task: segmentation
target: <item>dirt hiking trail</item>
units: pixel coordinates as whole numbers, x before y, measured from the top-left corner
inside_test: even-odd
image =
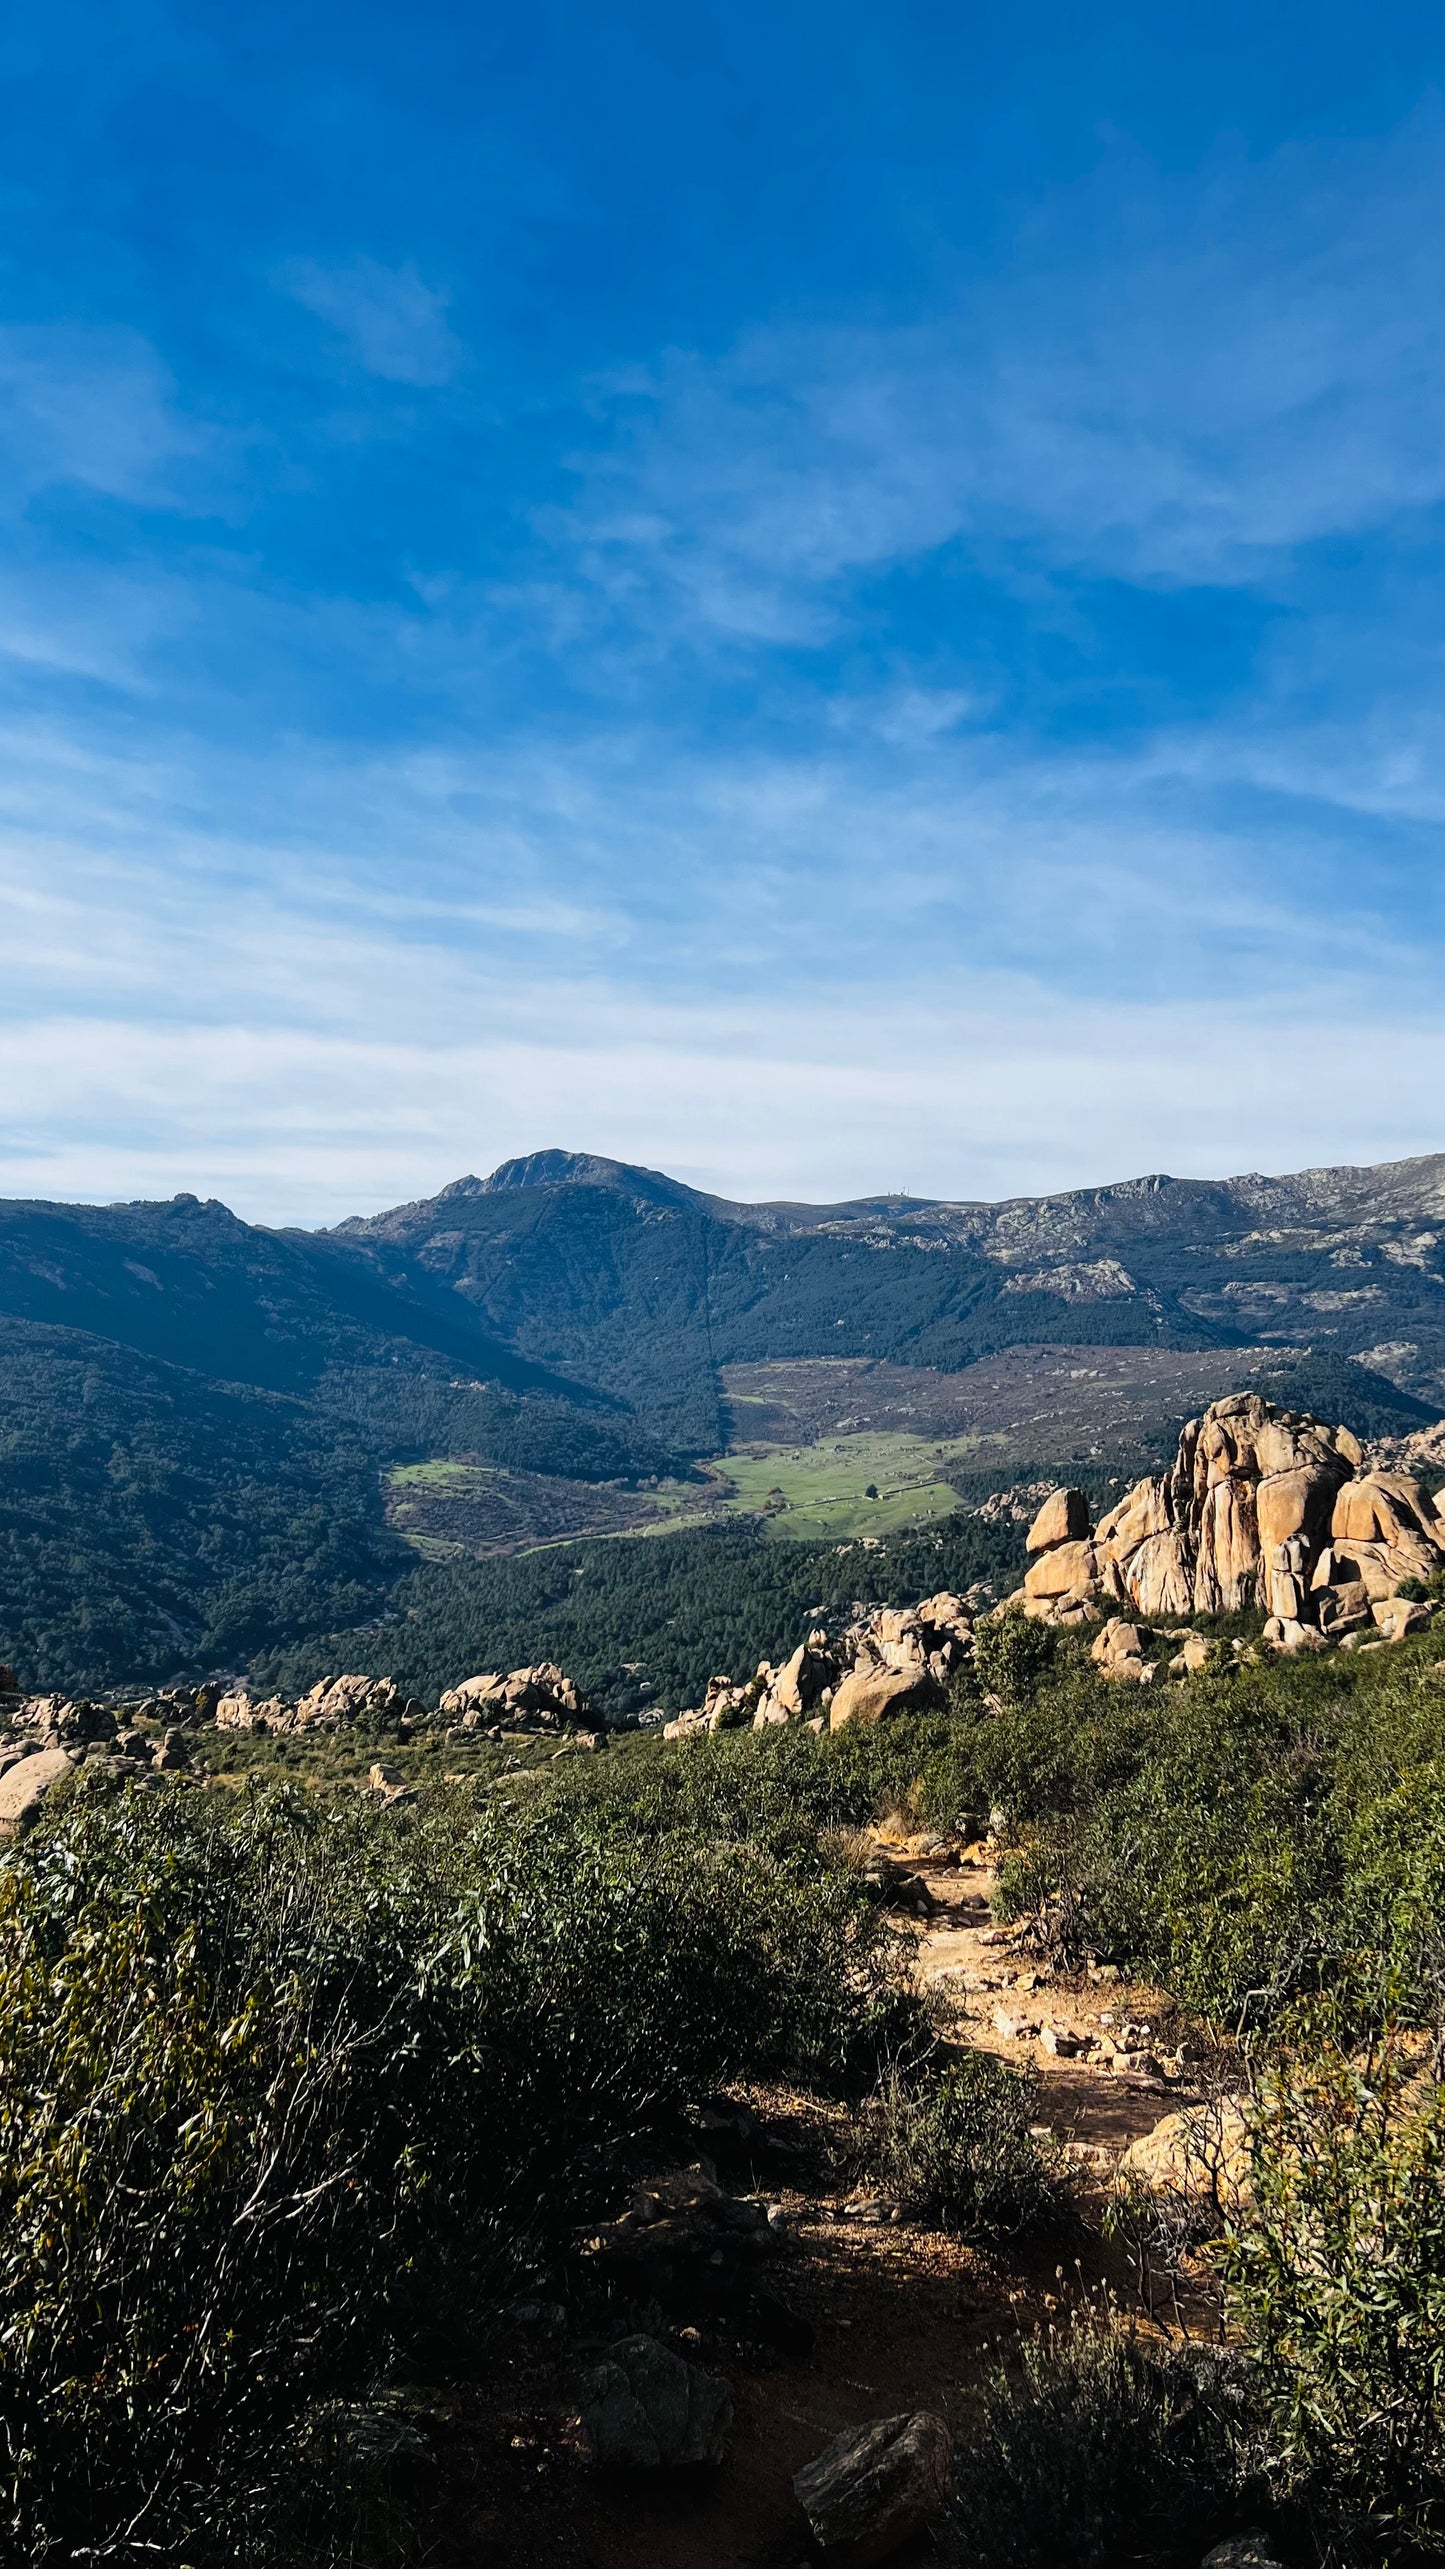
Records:
[[[568,2446],[567,2417],[577,2373],[603,2352],[607,2338],[506,2352],[484,2391],[430,2426],[448,2486],[432,2559],[496,2569],[802,2569],[809,2549],[790,2479],[841,2430],[878,2416],[927,2406],[963,2428],[982,2378],[1010,2345],[1107,2292],[1131,2300],[1131,2274],[1098,2233],[1097,2203],[1124,2149],[1192,2100],[1187,2071],[1166,2075],[1150,2045],[1175,2029],[1167,2003],[1140,1987],[1077,1976],[1055,1982],[991,1924],[994,1875],[986,1849],[872,1832],[873,1861],[892,1887],[927,1913],[899,1921],[915,1942],[918,1979],[942,2001],[946,2035],[1035,2070],[1040,2082],[1039,2117],[1075,2166],[1080,2217],[1053,2239],[979,2250],[903,2219],[858,2176],[855,2126],[844,2110],[785,2090],[749,2092],[772,2148],[753,2163],[718,2157],[721,2181],[783,2207],[788,2242],[774,2279],[814,2339],[807,2355],[771,2353],[712,2328],[659,2329],[683,2354],[728,2377],[736,2412],[731,2457],[716,2473],[609,2480],[579,2467]],[[951,2560],[946,2528],[916,2550],[936,2565]],[[1130,2066],[1105,2065],[1121,2048]]]

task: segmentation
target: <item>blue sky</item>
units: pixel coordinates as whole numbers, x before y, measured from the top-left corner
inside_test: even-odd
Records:
[[[1445,1147],[1445,583],[1445,20],[1427,8],[1245,6],[575,6],[53,4],[4,37],[0,353],[0,1190],[109,1198],[194,1188],[262,1219],[332,1220],[553,1142],[648,1161],[730,1194],[1005,1194],[1116,1178],[1377,1159]]]

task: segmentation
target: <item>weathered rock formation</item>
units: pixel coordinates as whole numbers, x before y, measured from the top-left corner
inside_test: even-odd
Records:
[[[294,1704],[277,1697],[255,1702],[244,1691],[220,1698],[213,1716],[218,1729],[283,1733],[335,1732],[347,1729],[363,1718],[379,1718],[399,1727],[431,1719],[426,1707],[414,1698],[408,1698],[391,1678],[374,1679],[355,1672],[321,1680]]]
[[[0,1776],[0,1839],[8,1839],[22,1832],[34,1819],[52,1788],[72,1772],[75,1762],[64,1748],[56,1747],[17,1757]]]
[[[750,1723],[755,1730],[807,1721],[836,1730],[853,1723],[868,1724],[894,1712],[927,1709],[942,1704],[947,1678],[973,1654],[973,1617],[962,1598],[942,1591],[911,1608],[878,1608],[860,1615],[836,1640],[815,1628],[780,1668],[763,1661],[750,1679],[738,1685],[723,1675],[710,1680],[702,1706],[682,1713],[665,1725],[664,1738],[688,1738]]]
[[[559,1731],[588,1721],[589,1705],[580,1687],[554,1663],[540,1663],[505,1674],[484,1674],[471,1677],[441,1696],[437,1716],[470,1731],[500,1726],[507,1729]]]
[[[407,1701],[391,1679],[373,1679],[360,1674],[346,1674],[319,1681],[295,1706],[289,1726],[296,1730],[343,1730],[365,1716],[401,1718]]]
[[[1408,1473],[1370,1471],[1351,1431],[1276,1408],[1255,1393],[1220,1400],[1184,1428],[1173,1468],[1138,1484],[1092,1529],[1083,1493],[1057,1491],[1044,1503],[1027,1537],[1033,1558],[1013,1603],[1048,1622],[1092,1622],[1110,1604],[1147,1617],[1221,1613],[1261,1606],[1287,1647],[1308,1630],[1335,1636],[1374,1622],[1383,1629],[1400,1618],[1376,1616],[1372,1609],[1445,1567],[1445,1512],[1419,1479]]]

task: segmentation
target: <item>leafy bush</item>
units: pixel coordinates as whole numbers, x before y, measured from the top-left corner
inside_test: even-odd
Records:
[[[1000,1877],[1005,1914],[1044,1912],[1069,1918],[1075,1941],[1161,1983],[1202,2015],[1256,2038],[1326,1992],[1363,2029],[1391,2009],[1424,2024],[1436,2006],[1440,1912],[1445,1875],[1445,1636],[1433,1633],[1388,1654],[1247,1664],[1144,1690],[1103,1684],[1068,1645],[1025,1703],[981,1727],[971,1751],[984,1787],[1010,1812],[1015,1834]]]
[[[1013,1708],[1027,1702],[1053,1662],[1058,1641],[1053,1629],[1017,1610],[983,1620],[977,1628],[975,1651],[977,1672],[981,1683]]]
[[[1036,2112],[1036,2082],[983,2052],[967,2052],[935,2079],[924,2083],[896,2068],[881,2087],[869,2161],[879,2183],[906,2211],[974,2241],[1014,2236],[1057,2216],[1062,2202],[1056,2177],[1029,2125]]]
[[[964,2554],[981,2569],[1112,2569],[1119,2562],[1195,2565],[1211,2540],[1241,2522],[1248,2500],[1241,2469],[1247,2438],[1239,2390],[1228,2369],[1207,2351],[1146,2347],[1116,2328],[1081,2325],[1067,2334],[1025,2347],[1017,2373],[998,2373],[985,2390],[980,2417],[955,2474]]]
[[[1355,2552],[1438,2549],[1445,2509],[1445,2089],[1389,2034],[1368,2058],[1326,2044],[1275,2069],[1263,2089],[1254,2131],[1254,2203],[1232,2231],[1226,2268],[1233,2321],[1253,2354],[1277,2481]]]
[[[261,2560],[312,2402],[363,2388],[391,2367],[464,2362],[517,2260],[535,2258],[609,2197],[630,2146],[696,2086],[740,2075],[848,2076],[869,2068],[899,2029],[886,1930],[847,1873],[671,1832],[645,1842],[553,1797],[528,1818],[440,1802],[408,1812],[332,1811],[307,1795],[278,1790],[241,1800],[208,1792],[71,1808],[0,1863],[0,2422],[10,2557],[38,2562],[83,2545],[109,2559]]]

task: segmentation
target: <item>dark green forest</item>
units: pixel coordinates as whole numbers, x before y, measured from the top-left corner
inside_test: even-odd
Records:
[[[590,1692],[603,1719],[617,1724],[651,1706],[674,1710],[699,1702],[711,1674],[748,1677],[762,1657],[777,1659],[796,1646],[815,1612],[834,1620],[859,1604],[909,1603],[943,1588],[964,1589],[977,1578],[1011,1586],[1022,1572],[1023,1528],[963,1514],[891,1539],[876,1550],[773,1539],[752,1526],[633,1539],[581,1542],[492,1561],[427,1565],[401,1581],[387,1622],[262,1655],[257,1682],[289,1694],[342,1667],[396,1678],[425,1699],[479,1670],[505,1670],[547,1658],[561,1664]]]

